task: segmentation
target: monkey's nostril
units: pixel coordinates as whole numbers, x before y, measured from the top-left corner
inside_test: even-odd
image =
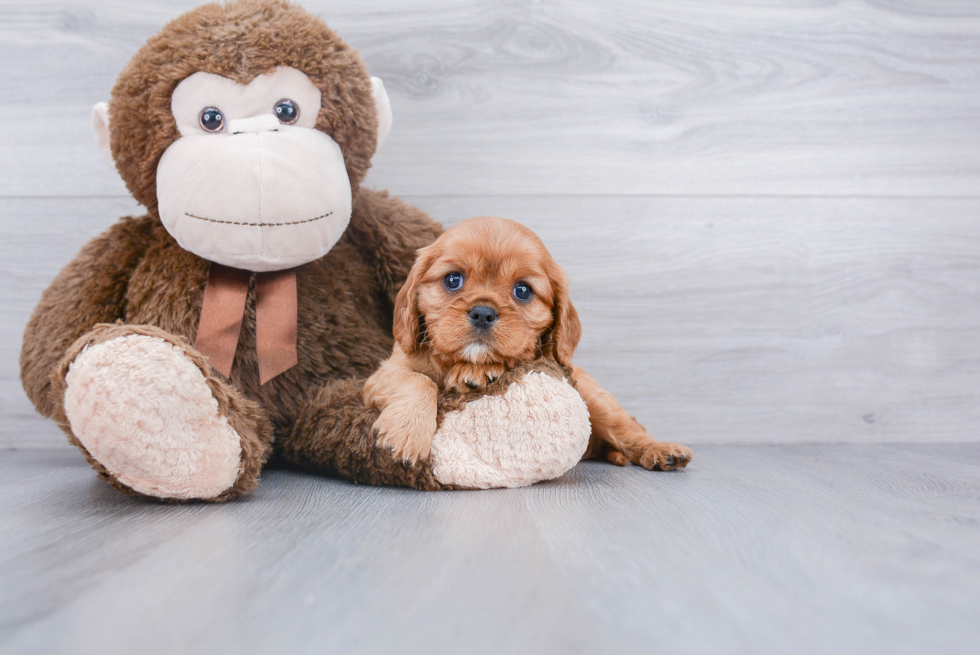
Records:
[[[495,322],[498,317],[497,312],[489,306],[482,305],[473,307],[469,313],[469,318],[472,325],[480,329],[484,329],[488,328]]]

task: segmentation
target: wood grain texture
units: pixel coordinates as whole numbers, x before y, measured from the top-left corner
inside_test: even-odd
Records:
[[[385,79],[395,111],[395,130],[376,160],[370,182],[401,194],[699,194],[979,195],[980,165],[980,6],[970,0],[922,0],[858,2],[728,0],[647,2],[643,0],[514,2],[439,0],[417,2],[309,0],[303,5],[323,17],[361,52],[371,71]],[[15,128],[0,131],[0,150],[4,151],[0,195],[121,195],[124,187],[97,153],[90,130],[90,106],[106,98],[118,72],[149,35],[197,2],[63,0],[28,3],[4,0],[0,14],[0,121]]]
[[[977,444],[703,446],[688,471],[667,475],[594,463],[581,464],[560,480],[523,490],[428,493],[352,486],[335,480],[271,471],[251,499],[222,506],[161,506],[122,496],[97,479],[78,454],[70,451],[6,451],[0,457],[0,646],[3,653],[391,653],[923,653],[972,654],[980,633],[980,454]]]
[[[579,197],[489,197],[406,197],[448,225],[478,213],[516,218],[538,232],[570,276],[573,299],[583,320],[584,335],[575,360],[593,374],[659,438],[684,443],[874,442],[897,441],[976,441],[980,432],[980,236],[980,200],[915,199]],[[136,207],[125,199],[0,199],[12,239],[0,243],[0,276],[12,282],[0,288],[0,446],[64,446],[64,439],[52,424],[36,416],[19,386],[17,360],[22,330],[42,290],[84,241]]]

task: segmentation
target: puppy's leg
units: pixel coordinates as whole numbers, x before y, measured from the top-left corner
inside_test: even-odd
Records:
[[[588,448],[582,458],[583,460],[590,459],[602,460],[618,466],[625,466],[630,463],[624,454],[607,443],[593,433],[590,437]]]
[[[625,465],[627,460],[650,470],[671,470],[685,467],[693,457],[691,450],[687,447],[672,443],[656,441],[632,416],[628,414],[611,394],[602,389],[598,382],[578,366],[573,366],[573,376],[578,390],[588,406],[592,428],[592,437],[585,458],[603,458],[614,464]]]
[[[395,457],[410,464],[428,458],[432,439],[437,429],[437,387],[434,381],[427,376],[412,369],[410,360],[396,342],[392,354],[366,382],[364,389],[364,401],[367,406],[378,408],[382,412],[372,427],[378,432],[378,444],[391,450]]]

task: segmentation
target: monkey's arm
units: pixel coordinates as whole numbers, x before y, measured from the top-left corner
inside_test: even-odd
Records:
[[[146,250],[153,224],[149,217],[137,218],[126,217],[84,246],[74,260],[61,271],[43,294],[25,330],[20,360],[22,385],[38,412],[50,418],[60,400],[51,397],[51,374],[69,347],[96,324],[112,322],[123,318],[125,294],[130,276]]]
[[[441,225],[432,220],[425,212],[394,197],[389,196],[387,191],[374,191],[361,188],[355,198],[349,233],[362,254],[376,268],[381,285],[392,305],[414,262],[417,250],[430,244],[443,232]]]

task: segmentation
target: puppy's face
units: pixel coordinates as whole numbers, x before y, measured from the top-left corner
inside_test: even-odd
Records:
[[[424,353],[443,369],[465,363],[479,366],[498,365],[507,368],[545,353],[567,366],[580,336],[578,316],[569,301],[564,276],[538,237],[524,226],[509,220],[496,218],[475,218],[456,225],[428,247],[421,250],[418,259],[396,301],[394,335],[406,353]]]

